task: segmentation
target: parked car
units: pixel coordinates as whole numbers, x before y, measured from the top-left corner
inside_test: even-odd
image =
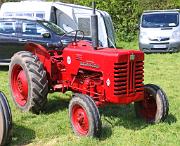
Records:
[[[41,18],[52,22],[56,24],[68,32],[73,30],[77,30],[78,29],[84,31],[86,37],[91,37],[91,27],[90,23],[92,12],[92,8],[78,5],[59,2],[55,2],[33,1],[22,1],[20,2],[7,2],[3,3],[0,9],[0,17],[24,17]],[[113,25],[111,18],[111,17],[107,12],[99,10],[95,10],[98,17],[99,39],[103,47],[113,47],[115,43],[115,35]]]
[[[147,53],[158,52],[176,52],[180,51],[180,17],[179,10],[158,10],[153,11],[146,11],[142,14],[140,22],[140,26],[139,43],[139,47],[142,51]]]
[[[38,43],[43,45],[47,48],[50,49],[56,47],[62,47],[62,43],[65,45],[72,41],[75,37],[72,35],[67,35],[65,31],[58,26],[53,23],[47,21],[34,19],[11,18],[0,18],[0,65],[8,65],[13,54],[24,49],[25,44],[29,42],[33,42]],[[91,40],[91,38],[86,38],[87,40]]]

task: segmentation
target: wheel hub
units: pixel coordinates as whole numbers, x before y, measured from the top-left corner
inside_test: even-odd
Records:
[[[22,92],[22,90],[23,86],[21,81],[18,77],[17,81],[19,82],[17,82],[19,91]]]
[[[88,118],[86,112],[81,106],[77,105],[73,108],[73,123],[76,129],[80,134],[85,135],[87,134],[89,129],[89,125]]]
[[[19,65],[15,65],[12,71],[12,80],[11,82],[13,93],[15,97],[16,103],[21,106],[25,106],[26,102],[27,104],[28,96],[28,83],[25,72],[24,72],[23,68]]]
[[[28,88],[27,84],[28,86],[27,81],[25,74],[23,70],[22,69],[18,75],[17,80],[17,85],[19,92],[23,95],[27,97],[28,89]]]

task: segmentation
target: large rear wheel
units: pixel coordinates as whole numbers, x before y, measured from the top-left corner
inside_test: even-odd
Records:
[[[96,105],[93,100],[89,96],[80,94],[75,94],[75,95],[70,102],[69,107],[69,113],[71,125],[73,130],[76,135],[81,136],[85,136],[96,137],[100,136],[101,128],[101,121],[98,109]]]
[[[16,106],[22,110],[23,111],[32,111],[32,112],[37,114],[41,111],[42,111],[47,101],[48,85],[47,77],[46,76],[46,72],[43,67],[42,63],[39,61],[38,57],[27,51],[22,51],[17,53],[11,58],[11,62],[9,68],[9,80],[10,88],[13,100]]]
[[[152,84],[146,84],[144,88],[144,96],[145,94],[144,100],[140,101],[134,103],[136,114],[139,117],[150,123],[157,123],[165,120],[168,114],[169,109],[169,105],[166,94],[165,93],[161,88],[156,85]]]
[[[7,100],[5,96],[1,91],[0,93],[0,146],[3,146],[8,144],[9,143],[10,143],[12,135],[12,117],[10,108]]]

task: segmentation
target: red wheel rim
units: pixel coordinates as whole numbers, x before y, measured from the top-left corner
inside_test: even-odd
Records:
[[[153,95],[151,91],[149,89],[145,89],[145,93],[144,91],[145,96],[144,100],[140,102],[140,111],[139,111],[141,116],[147,120],[148,121],[154,121],[155,119],[156,114],[157,110],[156,98],[155,96],[157,95]]]
[[[27,104],[28,96],[28,83],[25,73],[23,69],[20,65],[15,65],[12,70],[11,79],[11,83],[13,95],[15,98],[16,103],[20,106],[25,106],[26,102]]]
[[[86,135],[88,133],[89,127],[89,123],[87,114],[85,110],[79,105],[74,105],[72,109],[72,119],[73,125],[77,131],[80,135]]]

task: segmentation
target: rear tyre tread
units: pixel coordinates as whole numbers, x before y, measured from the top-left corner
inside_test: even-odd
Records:
[[[26,111],[32,111],[32,112],[37,114],[41,111],[42,111],[47,101],[48,85],[47,77],[46,76],[46,72],[43,67],[42,63],[39,61],[38,57],[34,55],[30,52],[26,51],[22,51],[17,53],[12,57],[10,65],[9,77],[11,80],[11,72],[15,64],[19,64],[23,69],[26,73],[26,76],[28,76],[28,84],[30,91],[27,92],[29,92],[28,95],[29,101],[28,99],[29,104],[26,104],[24,108],[21,108],[21,110]],[[12,95],[13,97],[13,92]],[[14,101],[15,103],[15,100]]]

